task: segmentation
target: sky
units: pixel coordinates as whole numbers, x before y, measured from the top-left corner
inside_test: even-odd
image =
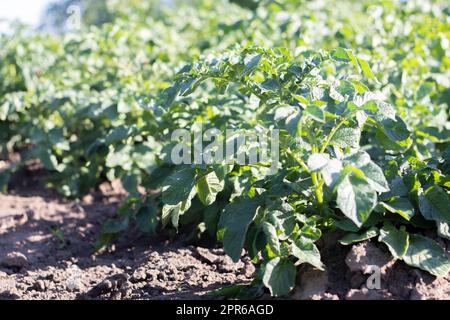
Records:
[[[0,20],[6,19],[7,20],[13,20],[17,19],[25,23],[29,24],[33,26],[37,26],[40,21],[41,16],[43,12],[46,7],[52,0],[0,0]],[[0,33],[8,30],[6,23],[0,22]]]

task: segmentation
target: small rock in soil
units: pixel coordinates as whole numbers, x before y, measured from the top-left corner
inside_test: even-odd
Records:
[[[39,291],[45,291],[46,289],[46,285],[44,281],[42,280],[37,280],[34,285],[33,288],[34,290]]]
[[[217,263],[220,258],[216,255],[210,252],[210,250],[204,248],[198,247],[195,250],[195,251],[200,259],[202,261],[208,264],[213,264]]]
[[[145,281],[147,277],[147,273],[145,269],[146,268],[140,268],[136,270],[133,273],[132,278],[131,276],[131,281],[136,283],[138,282]]]
[[[128,274],[122,273],[124,274],[117,274],[110,277],[98,284],[86,293],[86,296],[92,298],[97,298],[101,296],[101,295],[110,294],[112,298],[115,298],[115,293],[121,289],[124,289],[128,283],[129,278],[130,278]]]
[[[0,262],[0,266],[1,265],[8,268],[14,268],[21,269],[27,266],[28,265],[28,261],[27,257],[23,254],[18,252],[10,252],[12,253],[8,253]]]

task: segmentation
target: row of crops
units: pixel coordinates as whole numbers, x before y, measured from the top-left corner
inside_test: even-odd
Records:
[[[153,234],[162,230],[191,230],[195,236],[218,239],[231,259],[238,261],[244,248],[259,269],[251,286],[238,286],[232,293],[239,296],[259,296],[266,286],[275,297],[288,294],[295,284],[297,265],[305,263],[324,269],[316,243],[324,233],[342,230],[347,234],[339,241],[346,245],[373,238],[388,249],[395,258],[437,276],[445,276],[450,269],[450,261],[444,249],[433,239],[424,236],[424,230],[433,230],[438,237],[450,239],[450,128],[449,113],[450,91],[450,8],[445,1],[258,1],[199,0],[158,7],[157,2],[130,2],[126,7],[118,1],[106,1],[113,21],[65,33],[33,33],[23,27],[0,37],[0,153],[4,159],[12,152],[21,152],[21,159],[0,174],[0,187],[6,192],[10,176],[33,159],[38,159],[50,174],[47,187],[56,189],[63,197],[79,198],[103,181],[120,179],[129,194],[114,219],[105,224],[97,245],[103,247],[131,226],[137,225],[142,232]],[[175,165],[170,157],[174,143],[171,138],[173,131],[180,128],[195,129],[200,123],[203,128],[279,131],[279,155],[276,174],[268,174],[266,163],[246,164],[218,162],[209,164]]]

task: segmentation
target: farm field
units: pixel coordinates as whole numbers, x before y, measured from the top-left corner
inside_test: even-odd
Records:
[[[215,290],[235,284],[249,284],[254,276],[255,268],[247,256],[236,264],[220,249],[210,243],[190,244],[184,239],[172,240],[168,237],[150,238],[128,232],[112,249],[97,255],[92,248],[106,218],[113,216],[124,194],[119,185],[103,184],[98,192],[85,198],[81,203],[63,200],[56,194],[33,186],[42,178],[38,172],[26,179],[20,180],[9,195],[0,195],[2,228],[1,253],[4,258],[9,253],[26,253],[26,263],[19,262],[0,271],[0,281],[2,288],[0,299],[59,299],[63,300],[80,299],[148,299],[153,300],[176,299],[224,299],[211,295]],[[437,279],[423,271],[415,270],[394,262],[389,256],[373,247],[355,249],[352,253],[348,247],[335,245],[340,235],[331,235],[320,244],[321,252],[328,271],[326,275],[313,270],[303,270],[300,283],[289,299],[361,300],[382,299],[449,299],[450,282],[448,278]],[[382,282],[390,284],[382,290],[369,291],[361,288],[367,277],[361,274],[362,267],[373,264],[385,265]],[[64,234],[64,241],[54,236],[54,229]],[[361,259],[361,263],[345,264],[346,257],[350,262]],[[267,294],[261,298],[269,299],[271,295]],[[27,180],[29,185],[19,183]],[[443,244],[450,250],[446,240]]]
[[[179,300],[202,299],[387,300],[450,300],[450,6],[445,0],[401,1],[204,0],[172,1],[63,0],[50,5],[39,29],[14,24],[0,39],[0,300]]]

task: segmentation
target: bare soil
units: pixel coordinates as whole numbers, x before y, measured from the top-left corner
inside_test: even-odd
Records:
[[[63,200],[52,192],[41,186],[46,173],[26,171],[16,174],[8,194],[0,194],[0,299],[207,299],[209,292],[227,285],[251,281],[255,268],[246,256],[238,263],[233,263],[220,248],[187,245],[180,240],[175,242],[163,237],[149,237],[131,229],[105,252],[95,253],[94,245],[103,223],[114,214],[124,194],[119,184],[106,183],[79,202]],[[392,260],[384,249],[368,241],[352,248],[336,244],[340,234],[328,234],[319,244],[327,272],[321,272],[302,266],[298,281],[298,285],[290,299],[450,299],[450,276],[438,279],[419,270],[406,267],[402,262]],[[368,290],[365,283],[371,274],[369,265],[378,265],[381,271],[381,286],[379,290]],[[450,253],[450,242],[441,242]]]

